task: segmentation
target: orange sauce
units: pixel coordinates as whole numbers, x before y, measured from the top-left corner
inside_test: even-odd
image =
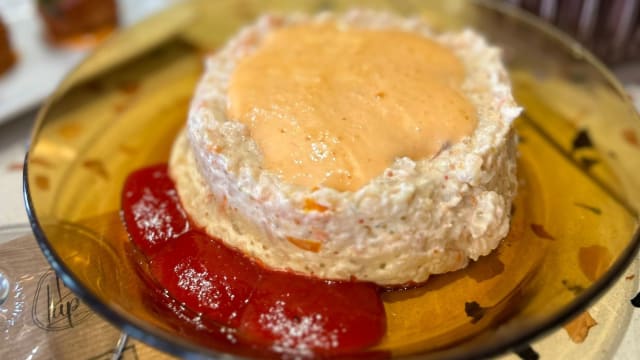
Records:
[[[277,30],[269,35],[254,53],[242,60],[233,72],[228,90],[229,102],[228,114],[231,119],[245,123],[263,153],[263,167],[279,174],[283,180],[310,188],[326,186],[342,191],[355,191],[381,173],[399,157],[408,157],[415,160],[432,157],[444,147],[472,133],[476,125],[476,110],[460,90],[465,74],[464,66],[451,50],[421,35],[395,30],[340,29],[334,25],[298,25]]]

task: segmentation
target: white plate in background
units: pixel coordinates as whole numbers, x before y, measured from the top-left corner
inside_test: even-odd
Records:
[[[36,0],[0,0],[0,15],[9,30],[12,46],[18,58],[16,64],[7,72],[0,76],[0,124],[9,120],[24,112],[37,106],[53,91],[68,71],[78,64],[90,51],[56,47],[48,43],[43,35],[43,25],[35,6]],[[127,27],[179,0],[118,0],[120,27]]]

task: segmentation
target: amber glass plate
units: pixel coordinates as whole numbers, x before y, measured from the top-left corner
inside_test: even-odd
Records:
[[[482,357],[517,347],[565,322],[606,290],[632,259],[639,245],[637,214],[640,202],[640,122],[622,88],[602,65],[575,43],[524,14],[487,2],[449,1],[320,1],[204,0],[185,3],[112,39],[68,76],[40,113],[25,166],[25,194],[33,229],[47,258],[69,287],[76,291],[92,308],[130,334],[164,350],[180,356],[237,353],[242,349],[222,348],[178,319],[150,306],[150,291],[130,261],[132,251],[119,217],[121,187],[128,173],[146,165],[166,162],[174,136],[184,124],[189,102],[201,69],[203,55],[219,46],[230,35],[265,11],[340,11],[354,7],[368,7],[424,17],[439,31],[472,27],[503,48],[518,102],[526,109],[515,125],[519,134],[519,190],[509,235],[495,252],[470,265],[467,269],[431,278],[424,287],[383,294],[389,328],[385,337],[369,354],[388,356],[430,356],[434,358]]]

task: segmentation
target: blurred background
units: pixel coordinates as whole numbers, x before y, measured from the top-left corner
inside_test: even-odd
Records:
[[[106,39],[117,29],[129,26],[174,3],[179,0],[0,0],[0,124],[36,107],[50,94],[65,74],[81,61],[96,46]]]
[[[0,0],[0,123],[36,107],[55,87],[64,75],[95,47],[117,29],[129,26],[156,12],[161,10],[180,0]],[[640,20],[639,16],[640,0],[493,0],[519,7],[555,26],[581,42],[612,68],[625,84],[640,83]]]
[[[635,85],[640,82],[640,19],[639,15],[640,7],[640,0],[502,0],[513,6],[521,8],[555,26],[579,41],[588,48],[612,69],[617,76],[625,83],[629,85],[630,92],[637,95],[638,91]]]
[[[554,25],[583,43],[604,61],[610,65],[614,65],[640,59],[640,31],[638,14],[640,1],[636,0],[507,0],[511,5],[520,7]]]

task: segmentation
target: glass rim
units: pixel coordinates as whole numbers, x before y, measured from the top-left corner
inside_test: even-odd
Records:
[[[131,317],[125,311],[107,306],[98,296],[84,286],[55,251],[55,247],[50,243],[40,223],[33,203],[28,179],[30,150],[25,154],[23,177],[23,197],[31,229],[40,249],[54,270],[67,286],[75,293],[95,312],[129,335],[169,354],[188,359],[219,358],[239,359],[243,356],[221,352],[180,339],[169,332],[155,327],[148,327],[146,323]],[[635,231],[627,245],[605,273],[582,293],[555,314],[532,323],[523,330],[513,334],[501,335],[500,340],[479,344],[472,344],[468,347],[463,343],[459,346],[394,357],[400,359],[424,358],[425,355],[435,359],[464,359],[469,357],[482,358],[498,355],[527,345],[536,338],[555,329],[570,320],[603,295],[623,273],[633,261],[640,248],[640,228],[636,222]],[[588,50],[568,35],[518,8],[505,4],[493,2],[489,0],[471,0],[472,6],[479,6],[507,16],[531,27],[548,37],[593,67],[629,106],[633,106],[624,95],[624,89],[618,80],[608,68]],[[72,78],[73,70],[63,80],[55,92],[49,96],[39,111],[30,137],[29,146],[36,140],[49,109],[58,96],[66,92],[69,78]],[[90,55],[80,64],[90,61],[94,55]],[[637,210],[631,207],[634,217],[638,217]],[[116,36],[108,41],[120,38]]]

